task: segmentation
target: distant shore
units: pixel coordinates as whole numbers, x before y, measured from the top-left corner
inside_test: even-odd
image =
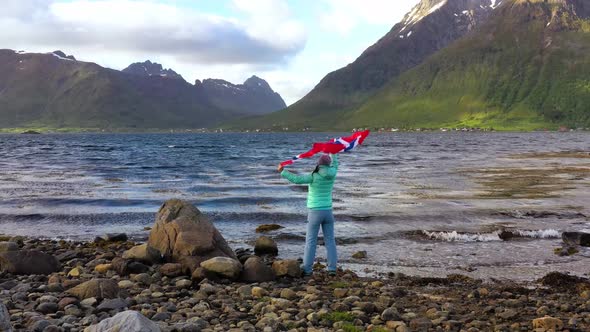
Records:
[[[19,127],[17,128],[0,128],[0,134],[25,134],[29,132],[37,132],[43,134],[82,133],[95,133],[114,134],[112,133],[147,134],[151,133],[158,134],[180,134],[184,133],[188,134],[203,133],[311,133],[334,132],[349,132],[361,129],[314,129],[310,128],[296,129],[282,129],[278,128],[268,129],[245,129],[241,130],[237,129],[217,128],[170,129],[148,128],[143,129],[133,128],[113,128],[109,129],[93,128],[72,128],[32,127]],[[433,132],[521,132],[525,133],[530,132],[589,132],[590,128],[580,128],[554,127],[542,129],[532,129],[528,130],[512,129],[456,127],[430,128],[363,128],[362,129],[370,129],[374,133],[405,133],[409,132],[416,133],[422,132],[426,133]]]

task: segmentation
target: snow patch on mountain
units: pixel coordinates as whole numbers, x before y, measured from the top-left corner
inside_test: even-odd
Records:
[[[55,53],[48,53],[61,60],[70,61],[74,61],[74,60],[69,58],[63,57]]]

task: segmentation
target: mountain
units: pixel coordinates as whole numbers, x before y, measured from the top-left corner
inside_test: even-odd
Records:
[[[428,128],[451,127],[483,127],[510,130],[527,130],[558,127],[563,125],[571,127],[590,127],[590,27],[590,3],[586,0],[529,0],[475,1],[456,0],[424,1],[417,6],[381,40],[367,50],[352,64],[325,77],[312,92],[288,109],[243,123],[247,128],[309,128],[317,130],[371,127]]]
[[[284,101],[278,93],[274,92],[268,83],[264,80],[256,76],[252,76],[242,84],[235,85],[229,82],[218,79],[207,79],[202,82],[198,81],[194,85],[200,86],[208,97],[212,104],[220,108],[236,112],[247,113],[254,115],[266,114],[278,110],[283,109],[287,106]]]
[[[141,63],[140,62],[131,64],[126,68],[122,70],[122,72],[137,75],[146,77],[153,76],[157,76],[175,79],[180,79],[184,80],[181,76],[171,69],[164,69],[161,64],[153,63],[149,60]]]
[[[140,75],[135,72],[143,64],[133,64],[125,72],[105,68],[93,63],[79,61],[59,51],[43,54],[0,50],[0,128],[31,127],[129,129],[199,128],[212,126],[245,116],[283,108],[276,101],[281,97],[273,92],[272,98],[258,100],[257,96],[268,97],[256,89],[247,90],[231,104],[233,88],[229,88],[224,92],[229,101],[219,101],[219,92],[211,95],[201,84],[193,85],[174,75],[174,71],[161,69],[161,65],[148,62],[143,63],[145,69]],[[248,98],[252,103],[244,103],[241,108],[234,105]],[[263,81],[265,85],[267,95],[273,90]]]
[[[352,126],[439,127],[449,126],[488,127],[507,129],[526,130],[560,126],[577,127],[590,127],[590,6],[586,0],[505,0],[486,24],[473,33],[434,55],[425,62],[401,75],[355,110],[347,114],[342,126]]]
[[[302,126],[307,125],[304,119],[318,116],[323,119],[330,119],[329,113],[353,109],[390,81],[409,69],[421,63],[429,56],[465,35],[487,20],[500,1],[484,0],[422,0],[397,24],[382,38],[366,50],[352,63],[343,68],[328,74],[309,94],[283,112],[273,115],[269,120],[274,122]]]

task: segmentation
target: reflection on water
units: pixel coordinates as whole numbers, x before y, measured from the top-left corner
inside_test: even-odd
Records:
[[[561,231],[588,229],[590,176],[589,133],[396,133],[371,135],[363,147],[340,158],[341,165],[334,193],[340,256],[343,263],[358,270],[394,271],[427,275],[454,272],[530,280],[549,270],[561,269],[581,273],[588,262],[585,252],[572,257],[558,257],[553,254]],[[289,185],[276,172],[277,163],[307,149],[311,142],[327,140],[336,134],[278,134],[126,134],[0,135],[0,233],[76,239],[89,239],[104,232],[123,231],[139,239],[147,237],[143,227],[153,224],[154,214],[165,199],[174,198],[189,200],[211,216],[219,229],[234,247],[244,246],[257,236],[253,230],[261,223],[278,223],[286,227],[275,233],[283,257],[301,256],[305,225],[305,187]],[[312,171],[314,160],[303,160],[291,168],[298,171]],[[350,259],[351,253],[366,249],[370,257],[365,261]],[[513,233],[531,235],[502,238],[497,235],[507,230]]]

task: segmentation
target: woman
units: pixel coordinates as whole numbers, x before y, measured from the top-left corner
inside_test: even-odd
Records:
[[[323,154],[319,159],[316,168],[312,173],[303,175],[297,175],[285,170],[279,165],[278,169],[282,177],[295,184],[308,184],[308,189],[307,206],[309,210],[303,265],[303,269],[304,275],[311,276],[316,250],[318,233],[321,226],[325,244],[327,251],[328,273],[335,276],[337,267],[337,253],[334,232],[334,219],[332,209],[332,191],[337,172],[338,164],[338,159],[337,155],[333,155]]]

